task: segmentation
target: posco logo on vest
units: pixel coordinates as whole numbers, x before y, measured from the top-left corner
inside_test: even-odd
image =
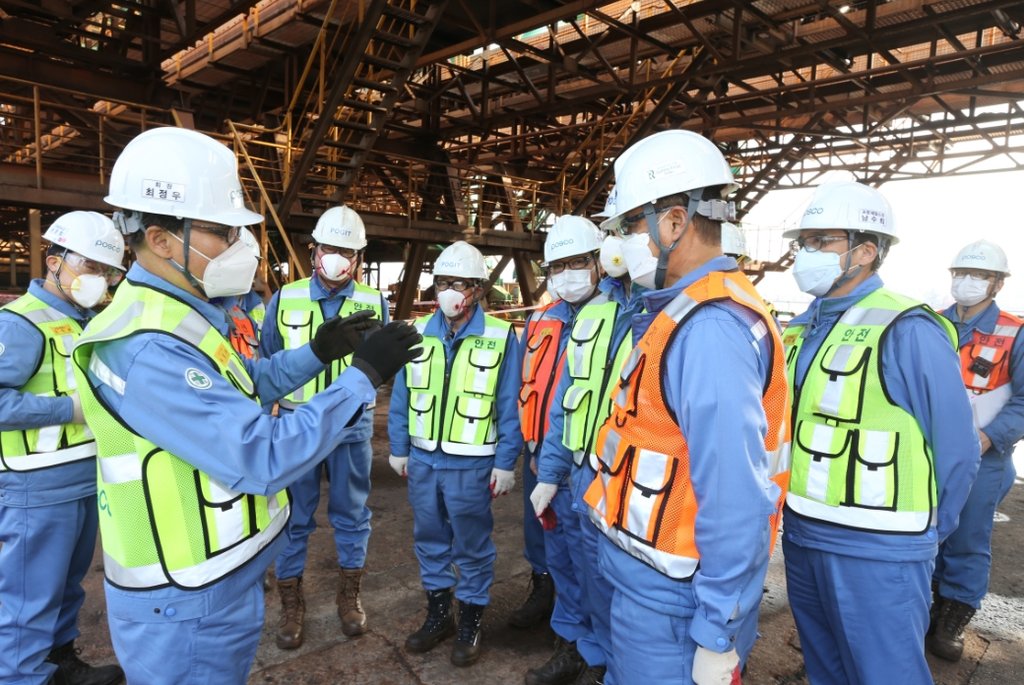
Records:
[[[185,372],[185,378],[188,385],[198,390],[204,390],[209,389],[212,385],[212,381],[206,374],[195,368],[188,368]]]

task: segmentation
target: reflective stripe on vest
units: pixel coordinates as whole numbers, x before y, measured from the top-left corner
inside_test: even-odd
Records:
[[[320,301],[310,299],[310,277],[287,284],[279,291],[277,325],[285,349],[295,349],[308,343],[324,319]],[[331,363],[324,372],[281,400],[280,405],[291,410],[308,401],[317,393],[323,390],[349,366],[352,354]],[[355,281],[352,296],[345,297],[338,313],[338,317],[346,317],[358,311],[369,309],[375,312],[376,318],[383,320],[381,292]]]
[[[87,367],[115,392],[123,393],[127,385],[93,352],[95,346],[145,332],[161,333],[190,345],[246,396],[256,402],[255,389],[242,361],[227,339],[202,316],[186,304],[159,291],[123,281],[110,305],[95,318],[73,352],[84,412],[98,431],[98,499],[106,578],[114,585],[130,589],[146,589],[172,585],[185,589],[198,589],[224,578],[256,556],[284,530],[290,512],[286,490],[269,497],[236,493],[220,482],[130,430],[100,402],[84,371]]]
[[[973,332],[972,341],[960,348],[961,371],[966,387],[975,394],[984,394],[1006,384],[1011,381],[1010,367],[1012,346],[1024,323],[1024,320],[1006,312],[1000,311],[993,333],[983,333],[977,330]]]
[[[454,359],[449,373],[442,340],[432,336],[424,336],[421,355],[406,365],[406,383],[409,393],[409,433],[412,445],[430,453],[439,447],[447,454],[470,456],[489,456],[495,454],[497,441],[496,406],[499,373],[506,351],[511,324],[485,314],[483,332],[480,336],[469,335],[457,341]],[[416,329],[422,334],[431,316],[415,321]]]
[[[547,316],[547,312],[559,302],[555,301],[530,315],[526,328],[526,342],[522,367],[522,381],[519,396],[519,409],[520,425],[524,440],[531,451],[535,451],[547,430],[550,419],[548,408],[551,394],[557,386],[563,367],[559,353],[560,342],[564,323],[557,319]]]
[[[891,325],[907,312],[918,309],[928,312],[944,329],[955,347],[956,333],[951,323],[921,303],[880,288],[847,309],[821,344],[800,387],[794,384],[797,362],[803,343],[803,326],[790,326],[785,335],[790,381],[794,383],[793,438],[793,470],[787,504],[794,512],[816,520],[878,533],[923,533],[933,523],[936,506],[936,484],[931,452],[916,418],[889,400],[881,367],[882,344]]]
[[[44,397],[65,397],[74,393],[77,387],[71,359],[71,352],[75,341],[82,331],[80,324],[74,319],[62,313],[34,295],[26,294],[1,309],[24,319],[36,327],[43,335],[43,347],[39,367],[18,391]],[[0,471],[8,470],[22,472],[44,469],[92,458],[96,453],[96,446],[90,429],[82,424],[69,423],[19,430],[0,431]]]
[[[620,343],[612,359],[609,354],[615,322],[621,306],[613,301],[587,303],[577,314],[566,349],[567,369],[572,381],[561,400],[564,413],[562,444],[573,453],[574,464],[579,467],[589,458],[591,467],[597,471],[597,462],[593,447],[597,431],[611,413],[612,399],[609,391],[611,380],[617,377],[631,349],[631,337],[627,334]]]
[[[259,359],[259,344],[257,328],[252,318],[242,308],[235,304],[227,312],[229,320],[229,339],[233,348],[241,356],[248,359]]]
[[[770,477],[780,489],[775,511],[765,522],[773,543],[789,478],[788,394],[782,345],[770,314],[746,277],[740,272],[712,272],[682,291],[654,320],[620,371],[611,417],[602,425],[598,437],[599,473],[584,494],[590,518],[610,540],[629,554],[671,578],[688,579],[695,573],[700,559],[694,536],[698,505],[691,486],[688,444],[665,400],[662,382],[666,361],[663,356],[678,329],[702,304],[729,299],[756,313],[760,320],[750,329],[756,341],[769,336],[772,357],[771,375],[761,400],[768,428],[764,440]]]

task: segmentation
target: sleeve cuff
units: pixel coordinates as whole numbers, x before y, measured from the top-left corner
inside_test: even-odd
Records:
[[[714,625],[700,614],[699,609],[692,619],[689,632],[691,637],[696,643],[709,650],[720,653],[726,652],[736,647],[735,641],[736,636]]]

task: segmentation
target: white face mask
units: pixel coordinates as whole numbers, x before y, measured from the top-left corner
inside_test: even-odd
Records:
[[[456,319],[465,311],[468,304],[467,293],[452,290],[448,289],[437,293],[437,300],[442,313],[449,319]]]
[[[323,254],[320,258],[320,272],[323,277],[330,281],[339,281],[345,279],[349,274],[352,264],[349,259],[339,254]]]
[[[622,247],[623,239],[618,236],[606,236],[603,242],[600,251],[600,262],[607,275],[617,278],[622,276],[627,273],[626,263],[623,254]]]
[[[549,276],[549,290],[552,286],[562,299],[570,303],[575,304],[582,301],[591,295],[595,286],[592,282],[592,271],[588,269],[565,269],[563,272]]]
[[[963,307],[970,307],[978,304],[988,297],[990,286],[989,280],[976,278],[972,276],[959,276],[952,279],[951,293],[956,302]]]
[[[202,279],[197,278],[207,298],[214,298],[247,294],[252,289],[252,282],[258,266],[258,260],[252,252],[241,240],[237,240],[218,256],[212,259],[190,244],[189,248],[209,261]],[[183,242],[176,234],[171,233],[174,237]],[[175,263],[179,269],[184,269]]]
[[[650,235],[647,233],[631,234],[622,243],[621,248],[622,254],[632,282],[649,289],[656,289],[655,279],[659,259],[650,252]]]
[[[796,255],[792,271],[794,277],[801,291],[818,297],[826,295],[843,273],[840,263],[840,255],[833,252],[818,251],[810,252],[805,249],[800,249]]]
[[[83,308],[89,309],[98,304],[106,297],[108,285],[106,278],[93,274],[83,274],[75,277],[69,288],[71,298]]]

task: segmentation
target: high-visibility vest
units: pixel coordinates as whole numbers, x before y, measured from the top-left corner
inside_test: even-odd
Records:
[[[447,454],[470,456],[488,456],[496,454],[497,439],[496,410],[499,374],[502,361],[506,354],[510,323],[484,314],[484,331],[479,335],[468,335],[456,341],[454,359],[448,367],[442,340],[425,334],[421,346],[423,352],[405,366],[405,380],[409,395],[409,433],[412,445],[429,452],[439,448]],[[415,322],[416,329],[422,334],[431,316],[425,316]]]
[[[82,329],[76,320],[62,313],[31,293],[27,293],[1,309],[27,321],[37,328],[43,336],[42,355],[38,366],[31,377],[18,391],[46,397],[69,396],[75,392],[76,386],[71,359],[71,350]],[[0,471],[8,470],[21,472],[43,469],[92,458],[96,455],[96,446],[91,431],[83,424],[68,423],[42,427],[0,431]]]
[[[520,425],[524,440],[531,451],[535,451],[547,430],[550,422],[549,405],[551,394],[557,386],[562,368],[559,350],[564,323],[546,313],[559,302],[555,301],[532,313],[527,322],[525,338],[526,342],[521,370],[522,380],[519,397],[519,409]]]
[[[717,272],[712,272],[686,288],[656,316],[620,371],[611,417],[603,424],[598,436],[599,473],[584,494],[590,518],[611,541],[626,552],[669,577],[688,580],[696,571],[701,557],[695,541],[695,525],[699,504],[691,487],[688,440],[680,432],[676,417],[667,405],[662,379],[665,361],[663,357],[678,327],[707,302],[730,300],[756,313],[759,321],[750,329],[756,340],[769,336],[772,359],[770,377],[761,397],[767,424],[763,445],[769,456],[769,474],[782,491],[773,514],[764,522],[773,544],[788,483],[789,469],[788,394],[782,345],[773,321],[758,293],[741,272]]]
[[[611,353],[613,328],[622,306],[613,301],[588,303],[579,311],[572,327],[566,349],[567,371],[572,381],[561,400],[564,413],[562,444],[573,453],[574,464],[578,467],[588,460],[594,471],[598,468],[594,447],[595,435],[612,411],[612,400],[609,383],[616,378],[632,348],[631,336],[627,334],[620,342],[613,357]]]
[[[309,343],[318,328],[324,321],[321,303],[310,298],[310,277],[284,285],[279,293],[277,313],[277,324],[285,349],[295,349]],[[280,405],[285,408],[292,409],[308,401],[317,393],[323,390],[350,365],[352,354],[329,364],[323,373],[280,400]],[[353,282],[354,292],[344,300],[338,314],[342,318],[359,311],[369,309],[374,311],[376,318],[383,320],[382,297],[381,292],[358,282]]]
[[[975,329],[971,341],[960,348],[961,372],[967,389],[977,395],[986,393],[1011,382],[1010,366],[1013,343],[1024,325],[1024,320],[1007,312],[1000,311],[993,332],[987,334]]]
[[[268,497],[237,492],[196,467],[133,432],[98,399],[85,371],[89,370],[107,386],[123,395],[126,381],[118,376],[93,352],[95,345],[126,338],[137,333],[161,333],[192,346],[245,396],[257,402],[255,387],[242,361],[225,337],[191,306],[153,288],[139,287],[127,280],[120,285],[111,304],[94,319],[74,349],[74,358],[85,414],[97,433],[98,499],[106,579],[115,586],[131,589],[146,589],[172,585],[185,589],[199,589],[222,579],[252,560],[284,530],[290,513],[288,494],[284,490]],[[182,380],[200,390],[212,382],[202,371],[190,367]],[[212,456],[219,446],[209,445]]]
[[[255,325],[257,334],[259,333],[262,328],[266,314],[266,305],[261,300],[251,309],[247,313]]]
[[[941,324],[955,349],[957,337],[953,324],[923,304],[880,287],[844,312],[817,351],[800,386],[796,384],[796,365],[804,341],[802,325],[790,325],[784,337],[790,381],[794,388],[793,415],[793,466],[787,506],[796,513],[815,520],[878,533],[924,533],[932,523],[937,505],[935,474],[931,450],[915,417],[889,399],[882,370],[882,345],[892,324],[913,309],[925,311]]]
[[[227,312],[230,326],[229,339],[233,348],[241,356],[248,359],[257,359],[259,355],[259,343],[257,326],[251,317],[236,302]]]

